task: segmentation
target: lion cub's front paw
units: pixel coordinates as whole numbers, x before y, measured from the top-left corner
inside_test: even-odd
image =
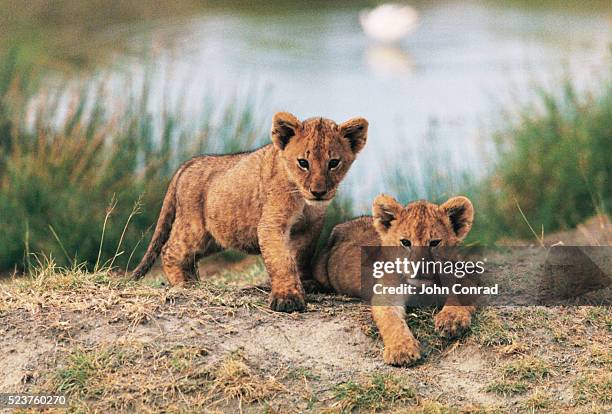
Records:
[[[435,328],[438,333],[445,337],[454,337],[464,332],[471,324],[471,311],[465,307],[459,306],[446,306],[435,316]]]
[[[384,362],[391,365],[398,366],[403,366],[410,365],[417,361],[421,358],[420,345],[416,339],[412,338],[406,338],[406,339],[395,342],[389,344],[385,344],[383,355]]]
[[[270,306],[272,310],[280,312],[285,312],[304,311],[306,308],[306,304],[304,294],[298,291],[290,291],[288,292],[284,292],[280,294],[276,292],[272,292],[270,298]]]

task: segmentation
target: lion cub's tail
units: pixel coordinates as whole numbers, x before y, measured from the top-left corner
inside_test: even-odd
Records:
[[[152,266],[159,255],[163,246],[168,240],[175,216],[176,206],[176,189],[178,178],[183,168],[181,168],[175,175],[172,180],[165,195],[160,213],[154,232],[153,236],[145,254],[138,265],[132,273],[132,278],[136,280],[140,279],[145,276]]]

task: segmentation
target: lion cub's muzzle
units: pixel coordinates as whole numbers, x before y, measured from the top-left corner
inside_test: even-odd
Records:
[[[329,191],[313,191],[311,190],[309,195],[304,197],[307,204],[313,206],[327,206],[333,199],[335,195],[335,190]]]
[[[316,201],[320,201],[325,200],[325,196],[328,194],[327,190],[313,190],[311,189],[310,191],[311,195],[315,198],[312,200]]]

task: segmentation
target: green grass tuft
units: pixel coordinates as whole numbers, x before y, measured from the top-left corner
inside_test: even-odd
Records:
[[[57,373],[57,391],[67,393],[72,395],[75,394],[79,395],[86,393],[89,386],[90,379],[95,375],[98,362],[94,355],[80,351],[76,351],[69,356],[67,366],[61,369]]]
[[[543,380],[551,375],[551,370],[549,364],[537,357],[527,357],[507,364],[504,368],[504,376],[526,381],[534,381]]]
[[[512,396],[516,395],[523,394],[528,391],[528,386],[525,382],[512,380],[500,380],[492,383],[488,385],[485,389],[486,392],[495,394],[506,397],[507,396]]]
[[[356,382],[350,381],[337,385],[333,391],[334,397],[337,401],[332,405],[332,409],[336,409],[340,412],[345,413],[349,413],[355,410],[362,410],[373,411],[382,410],[398,402],[409,402],[415,399],[416,394],[412,387],[408,384],[404,378],[390,375],[376,374],[362,382]]]
[[[477,343],[486,346],[508,345],[513,343],[513,337],[506,323],[501,319],[493,308],[487,308],[476,313],[472,326],[471,325],[472,336]]]
[[[530,389],[534,383],[538,383],[552,375],[550,367],[545,361],[533,356],[528,356],[506,364],[502,369],[502,378],[488,385],[485,389],[486,392],[504,396],[511,396],[525,393]]]
[[[612,374],[609,372],[593,372],[595,373],[581,375],[574,383],[574,398],[578,404],[585,404],[594,402],[598,402],[606,404],[612,403]]]

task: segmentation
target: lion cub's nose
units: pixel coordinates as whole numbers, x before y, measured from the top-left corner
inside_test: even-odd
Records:
[[[320,199],[328,192],[326,191],[312,191],[311,189],[311,193],[315,198]]]

